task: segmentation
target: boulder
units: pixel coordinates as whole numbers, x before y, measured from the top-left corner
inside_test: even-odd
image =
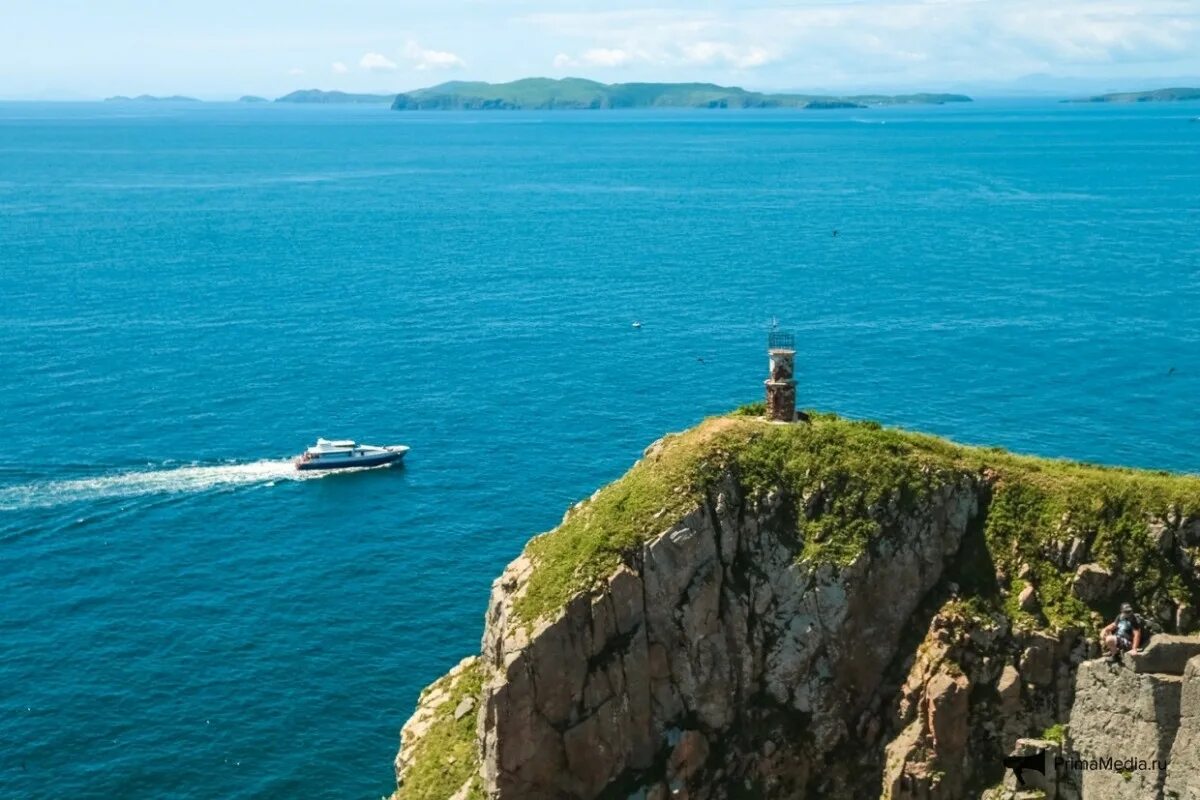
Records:
[[[1175,622],[1175,626],[1178,633],[1183,634],[1191,629],[1195,620],[1195,610],[1188,602],[1183,602],[1177,607]]]
[[[1017,670],[1011,665],[1005,665],[996,686],[997,693],[1000,699],[1001,710],[1006,718],[1017,714],[1021,709],[1021,678]]]
[[[1148,647],[1136,655],[1127,656],[1131,668],[1137,673],[1159,673],[1177,675],[1182,675],[1185,667],[1190,659],[1200,654],[1200,636],[1187,636],[1163,634],[1157,634],[1152,637]]]
[[[453,713],[453,719],[458,720],[473,710],[476,704],[476,698],[469,696],[463,698],[456,707]]]
[[[1108,598],[1115,592],[1119,585],[1119,581],[1111,571],[1096,563],[1081,564],[1076,571],[1072,585],[1072,591],[1079,599],[1088,604],[1094,604]]]
[[[1024,650],[1021,657],[1020,668],[1021,675],[1024,680],[1039,687],[1049,686],[1053,682],[1055,675],[1055,659],[1058,641],[1052,637],[1042,634],[1036,634],[1031,637],[1028,645]]]
[[[1038,600],[1035,587],[1032,583],[1026,583],[1018,596],[1018,602],[1019,606],[1023,611],[1030,612],[1036,611],[1038,604]]]
[[[968,732],[967,721],[969,709],[969,681],[965,675],[942,672],[934,676],[927,685],[928,725],[934,749],[951,761],[964,753]]]

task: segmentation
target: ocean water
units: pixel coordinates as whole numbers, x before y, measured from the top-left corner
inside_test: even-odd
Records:
[[[761,396],[770,319],[797,333],[800,404],[1036,454],[1200,472],[1200,122],[1200,104],[1071,107],[1049,102],[986,101],[967,106],[816,112],[395,113],[374,108],[0,104],[0,798],[375,798],[390,791],[398,732],[422,687],[477,647],[490,582],[531,535],[556,525],[565,507],[621,473],[658,435]],[[300,479],[286,460],[321,434],[412,446],[405,468]]]

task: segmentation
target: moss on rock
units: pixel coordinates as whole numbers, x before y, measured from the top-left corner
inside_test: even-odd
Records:
[[[660,441],[626,475],[574,509],[557,529],[532,539],[526,550],[534,569],[515,607],[519,621],[530,624],[560,609],[571,596],[608,576],[626,553],[675,524],[700,503],[721,477],[732,475],[750,497],[780,491],[794,507],[801,562],[846,566],[887,531],[887,522],[924,503],[933,489],[957,478],[976,480],[987,487],[984,545],[974,572],[963,572],[965,595],[978,594],[1023,627],[1092,625],[1112,608],[1091,608],[1070,592],[1075,568],[1064,555],[1075,539],[1081,541],[1090,558],[1120,572],[1128,580],[1124,597],[1148,610],[1189,598],[1195,606],[1198,586],[1188,584],[1149,530],[1154,521],[1200,517],[1200,478],[1015,455],[1000,449],[961,446],[939,438],[811,412],[809,424],[779,425],[756,418],[752,405]],[[1026,581],[1036,587],[1036,609],[1021,608],[1016,601]]]
[[[473,709],[456,717],[456,711],[464,699],[481,697],[484,671],[481,661],[474,657],[424,690],[418,703],[418,728],[413,743],[404,742],[405,768],[401,784],[390,800],[448,800],[470,782],[463,800],[483,800],[482,784],[479,779],[479,757],[476,739],[477,715]]]

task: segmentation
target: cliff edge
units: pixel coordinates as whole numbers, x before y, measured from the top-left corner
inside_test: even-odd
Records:
[[[1124,599],[1135,603],[1166,634],[1192,630],[1200,594],[1200,478],[1023,457],[821,414],[794,425],[768,424],[750,408],[655,442],[625,476],[569,510],[558,528],[535,538],[493,585],[480,656],[466,659],[426,691],[402,733],[394,800],[750,798],[856,797],[939,798],[1019,796],[1021,787],[1005,786],[1004,757],[1030,736],[1070,743],[1073,728],[1089,749],[1120,749],[1122,725],[1090,726],[1086,702],[1104,706],[1102,673],[1094,672],[1095,632]],[[1195,719],[1196,668],[1174,679],[1175,719]],[[1147,731],[1161,755],[1200,732]],[[1173,777],[1163,771],[1138,784],[1160,796]],[[1114,667],[1120,680],[1159,685],[1127,665]]]

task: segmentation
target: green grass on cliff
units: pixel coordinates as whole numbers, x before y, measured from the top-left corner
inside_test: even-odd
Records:
[[[483,800],[483,792],[478,778],[480,765],[476,739],[477,706],[458,720],[454,720],[454,710],[465,697],[479,698],[482,692],[483,670],[481,662],[477,659],[458,675],[445,676],[424,690],[423,698],[436,691],[448,691],[449,697],[436,708],[435,717],[426,733],[417,742],[409,756],[413,765],[401,785],[389,800],[447,800],[469,780],[475,778],[466,800]]]
[[[662,447],[569,516],[559,528],[531,541],[526,550],[536,566],[523,595],[515,603],[516,616],[527,624],[561,607],[571,595],[611,574],[624,554],[671,526],[703,500],[714,480],[731,467],[749,495],[778,489],[795,502],[809,502],[816,513],[802,517],[796,532],[804,545],[799,557],[804,561],[845,564],[854,560],[877,530],[871,510],[893,503],[904,509],[917,502],[929,490],[933,475],[948,468],[953,447],[937,439],[884,429],[874,423],[858,423],[817,415],[812,425],[775,426],[751,417],[757,406],[731,416],[712,418],[688,432],[667,438]]]
[[[1178,514],[1193,517],[1200,513],[1200,479],[1155,472],[1109,468],[1008,456],[993,460],[1000,475],[989,508],[985,532],[990,556],[1009,582],[1006,609],[1010,618],[1036,626],[1037,616],[1019,610],[1015,600],[1025,581],[1018,575],[1022,565],[1029,565],[1042,613],[1049,622],[1060,627],[1093,623],[1089,608],[1069,592],[1074,571],[1065,568],[1063,555],[1076,537],[1090,543],[1088,559],[1125,575],[1124,596],[1149,615],[1162,601],[1188,599],[1194,604],[1196,587],[1185,586],[1181,572],[1150,536],[1148,523]],[[1098,610],[1108,617],[1119,599]]]
[[[773,425],[756,418],[757,404],[729,416],[711,418],[688,432],[667,438],[659,449],[570,514],[560,527],[531,541],[525,550],[535,565],[524,592],[514,604],[517,621],[529,624],[558,610],[573,595],[610,575],[625,555],[674,524],[706,497],[715,480],[727,471],[736,476],[749,498],[777,490],[794,510],[799,562],[843,566],[852,562],[879,536],[892,535],[881,522],[921,504],[933,490],[951,481],[986,478],[993,488],[979,552],[960,567],[965,590],[1003,608],[1018,624],[1089,625],[1112,608],[1090,609],[1069,592],[1073,573],[1061,555],[1076,536],[1092,543],[1090,559],[1129,576],[1126,597],[1148,611],[1166,599],[1197,601],[1197,586],[1186,586],[1167,554],[1160,551],[1146,530],[1150,519],[1200,515],[1200,478],[1020,456],[997,449],[960,446],[938,438],[825,415],[813,415],[812,424]],[[1015,599],[1026,578],[1036,584],[1040,606],[1034,613],[1020,612]]]
[[[562,606],[573,593],[610,575],[620,562],[622,553],[636,547],[655,533],[663,531],[701,500],[719,456],[709,430],[698,429],[679,436],[667,437],[658,455],[651,455],[634,466],[626,475],[571,512],[558,529],[533,539],[525,548],[536,567],[523,595],[515,602],[516,615],[529,623]]]

